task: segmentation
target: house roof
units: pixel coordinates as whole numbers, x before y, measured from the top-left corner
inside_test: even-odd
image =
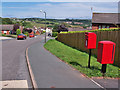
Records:
[[[77,28],[68,28],[69,31],[83,31],[87,29],[81,28],[77,27],[79,28],[75,27]]]
[[[93,23],[101,23],[114,24],[120,24],[120,18],[117,17],[120,16],[120,13],[93,13],[92,22]]]
[[[8,30],[12,31],[14,29],[14,25],[0,25],[0,31],[3,30]]]

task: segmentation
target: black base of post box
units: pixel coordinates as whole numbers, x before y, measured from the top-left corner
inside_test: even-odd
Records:
[[[101,72],[103,73],[103,77],[105,75],[106,71],[107,64],[102,64],[102,67]]]
[[[90,64],[91,54],[91,49],[89,49],[89,59],[88,64],[88,68],[90,68]]]

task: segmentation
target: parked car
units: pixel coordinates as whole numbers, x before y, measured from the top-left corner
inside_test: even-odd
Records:
[[[23,34],[19,34],[17,37],[17,40],[22,39],[23,39],[23,40],[27,38],[27,36]]]
[[[29,34],[30,39],[32,37],[34,37],[34,34]]]

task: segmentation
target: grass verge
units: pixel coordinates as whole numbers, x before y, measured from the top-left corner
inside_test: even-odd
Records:
[[[0,36],[6,37],[17,38],[17,35],[13,35],[11,34],[9,35],[3,34]]]
[[[53,54],[57,56],[57,57],[71,65],[82,73],[86,74],[89,77],[100,77],[102,76],[101,71],[101,66],[102,66],[101,64],[97,62],[97,58],[96,58],[92,56],[91,59],[91,67],[90,69],[88,68],[87,67],[89,55],[87,53],[79,51],[80,50],[73,49],[73,48],[66,45],[58,41],[54,40],[53,41],[52,39],[48,41],[44,46],[45,48]],[[108,64],[107,66],[106,77],[117,78],[118,76],[118,71],[119,67],[111,65],[112,64]]]

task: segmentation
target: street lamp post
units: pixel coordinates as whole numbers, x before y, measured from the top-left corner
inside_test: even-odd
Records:
[[[91,7],[91,19],[93,15],[93,7]],[[92,19],[91,22],[90,29],[92,29]]]
[[[39,11],[42,12],[45,14],[45,44],[46,42],[46,12],[41,10]]]

